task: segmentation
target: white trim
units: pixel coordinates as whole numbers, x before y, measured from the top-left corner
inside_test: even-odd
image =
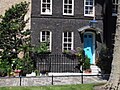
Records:
[[[86,4],[86,0],[84,0],[84,16],[94,17],[95,15],[95,0],[93,0],[93,5],[86,5],[85,2]],[[89,6],[93,7],[93,11],[92,14],[86,14],[85,12],[85,8],[86,6],[91,7]]]
[[[95,45],[96,47],[95,43],[96,45],[95,40],[95,33],[93,33],[93,64],[95,64]]]
[[[40,42],[42,42],[42,31],[40,31]]]
[[[72,13],[71,14],[69,13],[64,13],[64,1],[66,0],[63,0],[63,15],[74,15],[74,0],[72,0]]]
[[[83,34],[91,33],[93,36],[93,64],[95,64],[95,50],[96,52],[95,47],[95,43],[96,45],[95,40],[95,33],[91,32],[86,32]]]
[[[50,0],[50,12],[46,11],[47,12],[42,12],[43,7],[42,6],[43,0],[41,0],[41,14],[46,15],[52,15],[52,0]]]
[[[72,43],[71,48],[73,51],[74,47],[73,49],[74,45],[74,34],[75,33],[71,32],[72,34]]]
[[[62,36],[62,52],[64,52],[64,48],[63,47],[64,47],[63,43],[64,45],[64,33],[63,31]]]
[[[87,75],[99,75],[99,73],[91,73],[93,72],[89,73],[84,73],[86,72],[80,73],[72,73],[68,72],[64,73],[57,73],[53,72],[51,73],[52,72],[48,73],[48,76],[74,76]]]
[[[52,32],[50,30],[50,52],[52,49]]]

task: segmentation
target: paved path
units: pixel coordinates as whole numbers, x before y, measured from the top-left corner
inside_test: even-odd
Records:
[[[39,77],[26,77],[18,78],[20,77],[16,78],[0,78],[0,86],[21,86],[19,85],[24,86],[38,86],[49,85],[53,85],[51,84],[55,85],[59,85],[72,84],[81,84],[81,77],[79,76],[70,76],[60,77],[56,76],[58,77],[53,77],[53,80],[52,77],[48,76],[41,76]],[[106,81],[107,80],[103,80],[96,76],[84,76],[83,81],[84,79],[83,83],[85,84],[90,83],[105,83]]]
[[[104,90],[106,89],[102,88],[102,86],[96,86],[95,85],[94,90]]]

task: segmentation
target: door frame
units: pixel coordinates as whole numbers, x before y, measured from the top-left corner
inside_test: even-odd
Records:
[[[95,64],[95,45],[96,47],[95,42],[95,33],[94,32],[86,31],[88,32],[84,32],[83,37],[84,40],[84,34],[85,34],[89,33],[93,35],[93,63],[91,64]],[[83,43],[84,43],[84,42],[83,41]]]

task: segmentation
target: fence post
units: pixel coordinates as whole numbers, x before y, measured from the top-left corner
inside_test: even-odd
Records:
[[[52,76],[52,80],[51,84],[53,85],[53,74]]]
[[[20,87],[21,85],[21,81],[22,77],[20,75]]]
[[[81,78],[81,84],[83,84],[83,73],[82,71]]]
[[[81,69],[82,73],[81,74],[81,84],[83,84],[83,65],[82,63]]]

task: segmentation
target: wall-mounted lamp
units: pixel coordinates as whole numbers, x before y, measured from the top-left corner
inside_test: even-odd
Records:
[[[92,28],[96,28],[97,21],[95,20],[91,20],[89,24],[90,27]]]

